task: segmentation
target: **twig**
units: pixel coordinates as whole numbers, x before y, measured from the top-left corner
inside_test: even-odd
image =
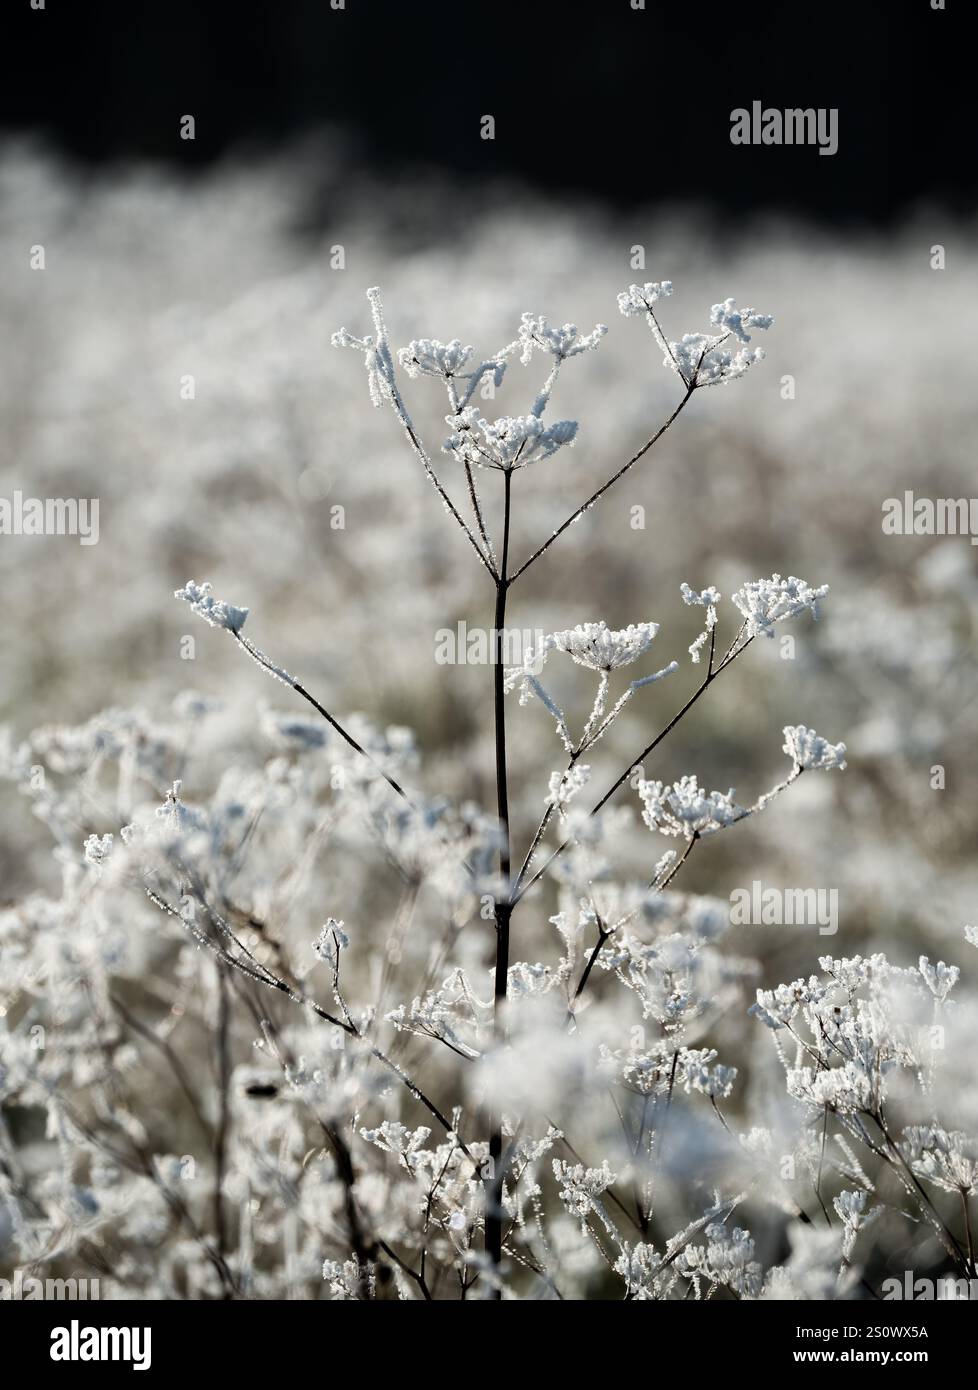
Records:
[[[216,1032],[216,1040],[218,1071],[218,1120],[214,1137],[214,1185],[213,1198],[215,1241],[218,1254],[225,1259],[227,1234],[223,1198],[223,1189],[230,1118],[230,1088],[231,1066],[229,1043],[229,1028],[230,1016],[226,967],[218,961],[216,965],[218,992],[218,1014]]]
[[[411,799],[401,786],[383,770],[371,755],[301,683],[278,667],[262,652],[235,630],[232,634],[245,652],[260,666],[273,676],[292,688],[312,706],[346,742],[351,748],[370,762],[393,790],[401,797],[410,803]]]
[[[216,953],[224,962],[258,983],[278,991],[300,1006],[309,1008],[316,1016],[349,1034],[363,1040],[363,1035],[355,1026],[323,1009],[311,998],[300,993],[284,980],[276,976],[266,967],[253,968],[245,961],[233,956],[215,939],[209,937],[184,919],[181,914],[151,889],[146,888],[147,895],[157,906],[189,927],[199,943]],[[427,1109],[446,1133],[455,1133],[451,1122],[403,1069],[380,1049],[368,1043],[370,1055],[394,1073],[409,1092]],[[247,950],[225,923],[223,932],[248,956]],[[470,1162],[474,1162],[469,1151],[459,1138],[458,1145]],[[216,915],[203,900],[203,905],[213,921]]]
[[[109,1000],[112,1006],[120,1015],[128,1028],[160,1051],[167,1061],[180,1088],[186,1097],[195,1120],[208,1141],[211,1142],[211,1128],[204,1115],[179,1056],[170,1044],[136,1018],[115,994],[109,994]]]
[[[677,407],[664,423],[626,463],[555,530],[551,535],[520,567],[513,575],[510,582],[514,582],[581,516],[593,507],[602,495],[606,492],[646,454],[669,428],[679,415],[690,399],[695,389],[695,385],[688,385],[686,392]]]
[[[505,672],[501,648],[505,626],[507,595],[510,581],[507,575],[512,504],[512,469],[504,472],[504,516],[501,561],[497,580],[493,632],[494,729],[495,737],[497,808],[501,836],[499,866],[503,889],[500,899],[495,905],[496,945],[494,984],[493,1038],[497,1047],[502,1043],[508,982],[511,903],[511,863],[505,711]],[[490,1173],[486,1194],[485,1239],[486,1251],[497,1274],[502,1256],[502,1141],[501,1118],[495,1109],[490,1121]],[[498,1279],[492,1283],[492,1298],[502,1298]]]

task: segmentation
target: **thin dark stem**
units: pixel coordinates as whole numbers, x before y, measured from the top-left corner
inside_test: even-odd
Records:
[[[466,460],[465,467],[465,472],[471,503],[481,538],[485,547],[486,553],[492,563],[491,567],[494,579],[497,577],[494,569],[495,555],[493,546],[487,530],[471,464]]]
[[[363,1040],[363,1035],[354,1024],[330,1014],[310,998],[262,965],[255,968],[246,961],[233,956],[218,939],[212,939],[191,924],[174,908],[150,888],[145,888],[146,894],[154,904],[189,927],[198,944],[209,947],[221,961],[256,982],[284,994],[294,1003],[308,1008],[322,1020],[342,1029],[345,1033]],[[413,1096],[437,1121],[445,1133],[456,1133],[453,1124],[400,1066],[376,1046],[370,1046],[370,1054],[393,1073]],[[225,924],[217,929],[247,955],[247,949]],[[202,905],[215,925],[223,919],[201,898]],[[456,1141],[459,1148],[470,1161],[474,1162],[468,1149],[459,1137]]]
[[[644,1143],[648,1114],[650,1097],[647,1092],[643,1097],[639,1128],[634,1147],[633,1154],[636,1160],[640,1158],[642,1147]],[[640,1228],[644,1236],[648,1234],[650,1215],[646,1210],[639,1180],[636,1177],[635,1186],[635,1199]]]
[[[238,1291],[234,1277],[226,1261],[217,1251],[201,1230],[180,1194],[163,1180],[152,1154],[127,1131],[119,1130],[119,1137],[130,1147],[128,1152],[107,1142],[100,1133],[92,1129],[63,1093],[58,1102],[71,1118],[73,1125],[88,1141],[130,1172],[141,1174],[156,1187],[173,1216],[184,1224],[220,1279],[225,1297],[234,1298]]]
[[[312,1111],[333,1153],[337,1174],[343,1187],[345,1212],[349,1238],[357,1267],[357,1299],[365,1302],[370,1296],[368,1271],[370,1264],[376,1259],[377,1241],[368,1237],[364,1229],[355,1194],[356,1174],[350,1149],[342,1135],[333,1123],[321,1115],[311,1106]],[[275,1055],[289,1084],[295,1086],[294,1078],[299,1068],[298,1061],[272,1020],[266,1016],[242,984],[240,991],[259,1028]]]
[[[607,929],[600,917],[596,913],[596,919],[598,927],[598,938],[590,954],[576,989],[568,1011],[568,1022],[572,1021],[575,1013],[574,1007],[578,1000],[585,990],[593,968],[606,940],[612,935],[612,929]]]
[[[926,1213],[929,1209],[931,1219],[945,1248],[952,1259],[964,1266],[965,1274],[970,1274],[968,1262],[963,1250],[937,1209],[890,1134],[880,1111],[871,1115],[897,1162],[889,1161],[903,1170],[912,1185],[912,1189],[904,1178],[904,1184],[910,1190],[915,1189],[918,1202]]]
[[[372,764],[391,788],[401,797],[410,803],[410,799],[402,787],[379,766],[373,758],[309,691],[291,676],[284,682],[290,686],[314,708],[345,741],[351,748]],[[269,673],[282,680],[284,673],[257,648],[237,632],[231,633],[246,653]]]
[[[111,1005],[120,1015],[128,1028],[158,1050],[166,1059],[180,1088],[187,1099],[194,1117],[203,1134],[211,1141],[211,1128],[204,1116],[186,1071],[177,1053],[167,1041],[137,1019],[115,994],[109,996]]]
[[[967,1194],[964,1189],[959,1189],[959,1193],[963,1210],[967,1244],[968,1260],[973,1274],[976,1269],[973,1236],[970,1211]]]
[[[424,1275],[410,1268],[396,1253],[386,1241],[379,1239],[377,1244],[401,1270],[418,1285],[425,1301],[432,1301],[432,1296]]]
[[[230,1123],[230,1100],[231,1064],[229,1040],[230,1022],[229,993],[226,967],[219,960],[216,964],[218,980],[218,1013],[216,1033],[218,1072],[218,1118],[214,1138],[214,1178],[213,1205],[216,1248],[220,1258],[227,1258],[227,1235],[223,1196],[227,1146]]]
[[[438,493],[446,509],[460,527],[485,568],[496,578],[495,572],[489,559],[479,545],[474,535],[454,504],[435,473],[428,455],[411,422],[398,391],[394,388],[395,411],[415,452],[419,458],[429,481]]]
[[[663,333],[655,313],[651,306],[647,304],[647,311],[654,328],[658,341],[666,346],[669,355],[681,380],[688,387],[689,383],[683,373],[670,343]]]
[[[554,802],[549,802],[534,835],[514,884],[514,894],[518,894],[535,855],[551,821],[555,807]]]
[[[606,940],[610,938],[616,928],[606,928],[600,916],[595,913],[599,934],[598,939],[589,957],[568,1010],[568,1022],[572,1022],[575,1017],[574,1006],[586,987],[594,966]],[[662,892],[676,876],[688,858],[694,846],[700,839],[699,832],[694,832],[688,841],[683,853],[668,875],[658,887],[657,891]],[[655,880],[648,887],[656,888]]]
[[[503,650],[507,595],[510,582],[507,573],[510,534],[512,470],[504,473],[504,512],[502,548],[499,575],[497,579],[493,631],[493,659],[497,811],[501,837],[499,857],[501,892],[495,907],[496,938],[493,1033],[495,1045],[500,1045],[504,1035],[504,1018],[508,980],[511,903],[511,855],[510,842]],[[490,1124],[490,1175],[486,1199],[486,1251],[497,1272],[502,1256],[502,1135],[500,1115],[494,1111]],[[498,1282],[493,1289],[493,1297],[502,1297]]]
[[[658,892],[663,892],[678,874],[686,862],[700,837],[699,831],[694,831],[678,861],[673,865],[665,879],[657,887]],[[656,887],[654,880],[650,887]]]
[[[731,1131],[729,1126],[722,1114],[717,1103],[715,1096],[710,1097],[712,1107],[725,1131],[730,1135]]]
[[[555,530],[547,540],[536,550],[512,576],[510,582],[515,582],[568,528],[597,502],[603,494],[607,491],[645,455],[669,428],[682,411],[690,399],[695,389],[695,385],[688,385],[685,394],[676,408],[666,421],[624,465]]]
[[[821,1191],[822,1176],[827,1142],[827,1135],[829,1112],[829,1108],[826,1104],[823,1111],[823,1123],[819,1159],[815,1182],[815,1194],[826,1220],[826,1225],[831,1225],[831,1220],[822,1198]]]
[[[654,1200],[657,1176],[663,1172],[663,1158],[665,1137],[673,1099],[680,1049],[676,1047],[673,1052],[662,1120],[656,1126],[656,1134],[657,1150],[655,1156],[655,1167],[650,1176],[648,1187],[648,1220],[651,1220],[654,1208]],[[656,1116],[658,1111],[658,1099],[656,1105]]]

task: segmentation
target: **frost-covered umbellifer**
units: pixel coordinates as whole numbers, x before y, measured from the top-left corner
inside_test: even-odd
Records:
[[[709,767],[659,779],[659,747],[755,640],[818,617],[828,587],[774,573],[734,590],[732,623],[717,586],[675,585],[687,606],[706,610],[701,634],[664,634],[645,606],[620,628],[591,614],[583,577],[580,622],[540,634],[511,666],[495,640],[484,683],[486,776],[456,805],[433,785],[412,732],[339,712],[251,640],[258,616],[191,579],[176,594],[274,679],[281,703],[247,720],[217,699],[186,692],[166,719],[114,708],[77,727],[46,727],[0,746],[0,766],[55,837],[61,897],[34,895],[0,912],[3,1055],[0,1070],[0,1237],[5,1261],[31,1272],[82,1270],[115,1294],[207,1298],[853,1298],[909,1256],[962,1278],[976,1275],[969,1206],[977,1180],[973,1130],[945,1104],[974,1002],[954,1011],[957,966],[822,957],[821,976],[756,990],[757,962],[727,944],[727,906],[674,886],[697,846],[737,836],[741,820],[791,815],[789,787],[845,768],[845,751],[802,723],[770,731],[791,764],[750,796],[713,788]],[[624,290],[618,308],[646,321],[680,392],[672,413],[550,533],[520,546],[518,489],[544,487],[562,497],[561,463],[589,431],[547,414],[555,391],[607,337],[525,313],[514,340],[484,358],[459,339],[419,338],[394,351],[376,290],[368,291],[373,332],[334,340],[363,354],[371,401],[386,409],[485,579],[492,634],[502,634],[522,577],[645,456],[704,388],[737,382],[764,354],[748,343],[773,320],[728,298],[711,306],[708,329],[667,339],[658,321],[669,280]],[[403,397],[398,369],[444,394],[448,429],[440,456],[428,449]],[[544,745],[534,817],[509,804],[514,723]],[[513,414],[494,413],[515,358],[543,375]],[[751,1059],[748,1037],[767,1025],[777,1066]],[[783,1068],[779,1099],[767,1081]]]

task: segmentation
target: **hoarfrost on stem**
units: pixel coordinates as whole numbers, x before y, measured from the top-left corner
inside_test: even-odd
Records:
[[[248,616],[249,610],[229,604],[213,597],[212,586],[209,582],[199,585],[189,579],[184,586],[174,592],[174,596],[187,602],[195,613],[212,626],[224,629],[236,635],[240,632]]]

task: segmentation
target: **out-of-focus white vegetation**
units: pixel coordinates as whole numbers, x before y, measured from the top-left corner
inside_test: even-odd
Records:
[[[682,1296],[690,1285],[748,1296],[850,1296],[904,1268],[959,1273],[965,1237],[957,1198],[978,1108],[966,1043],[978,1006],[978,961],[962,930],[975,913],[977,553],[965,537],[884,536],[880,511],[887,496],[963,497],[975,490],[968,309],[978,288],[968,229],[931,213],[885,235],[833,235],[778,221],[737,226],[689,208],[623,218],[498,190],[468,218],[438,216],[453,190],[419,183],[413,224],[402,226],[406,190],[336,184],[325,231],[308,231],[303,165],[232,166],[186,184],[137,168],[97,181],[20,149],[0,163],[4,322],[2,495],[99,497],[100,539],[0,537],[4,796],[0,806],[0,1006],[3,1010],[0,1274],[12,1266],[100,1273],[111,1291],[156,1296],[351,1296],[421,1288],[397,1261],[479,1271],[479,1107],[493,1094],[513,1122],[528,1115],[514,1154],[512,1290],[523,1296]],[[661,304],[670,335],[732,288],[777,313],[764,365],[725,391],[700,391],[660,444],[537,562],[512,596],[507,627],[566,635],[579,622],[658,622],[655,663],[681,669],[631,698],[589,761],[602,788],[672,715],[701,678],[686,654],[703,624],[679,584],[731,594],[762,573],[802,574],[831,588],[824,621],[786,626],[795,646],[756,641],[644,768],[667,792],[690,771],[748,808],[783,776],[782,729],[846,738],[847,772],[807,776],[773,807],[699,846],[673,890],[642,906],[641,887],[670,841],[651,839],[632,788],[556,885],[541,883],[514,920],[513,1045],[467,1072],[483,1046],[494,939],[462,867],[492,857],[493,758],[488,667],[435,662],[438,630],[492,625],[492,585],[434,496],[389,412],[370,410],[362,374],[329,344],[339,324],[364,327],[363,286],[383,285],[393,343],[458,336],[486,353],[513,339],[523,311],[611,331],[555,385],[551,413],[580,422],[574,446],[517,474],[513,556],[518,564],[671,413],[682,388],[641,326],[616,314],[621,285],[670,274],[685,305]],[[428,804],[422,821],[396,809],[324,721],[169,597],[191,574],[252,612],[247,632]],[[232,930],[265,973],[339,1017],[378,1018],[376,1043],[460,1128],[461,1152],[384,1062],[262,981],[224,985],[205,942]],[[509,703],[515,854],[540,821],[564,757],[545,712]],[[827,943],[813,926],[728,927],[728,894],[753,883],[838,890],[839,933]],[[401,382],[420,432],[436,450],[447,432],[444,401],[425,379]],[[594,693],[569,660],[546,672],[572,728],[584,726]],[[625,923],[597,960],[577,1032],[561,1025],[595,933]],[[514,361],[487,415],[522,414],[540,382]],[[828,948],[827,984],[761,1000],[762,1022],[746,1015],[755,991],[814,974]],[[917,1174],[929,1192],[918,1229],[894,1215]],[[855,1065],[898,1075],[887,1096],[861,1094]],[[955,1008],[929,960],[961,965]],[[831,1045],[822,1026],[837,1004],[849,1011]],[[929,268],[933,243],[948,245],[948,270]],[[220,1213],[212,1202],[215,1165],[226,1175]],[[884,952],[889,966],[838,965]],[[580,904],[594,875],[602,909]],[[355,1170],[352,1223],[344,1154]],[[154,861],[153,901],[138,877]],[[801,1210],[832,1236],[796,1224]]]

